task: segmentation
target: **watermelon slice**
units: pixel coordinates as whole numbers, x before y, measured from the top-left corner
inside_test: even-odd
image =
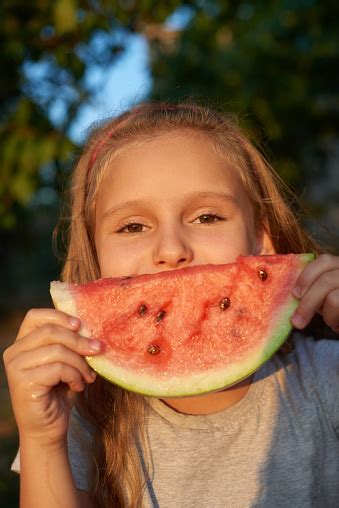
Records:
[[[102,279],[82,285],[51,282],[51,295],[56,308],[80,318],[82,323],[80,334],[100,339],[104,344],[104,352],[86,359],[92,368],[108,380],[129,390],[155,397],[172,397],[189,396],[220,390],[232,385],[247,377],[256,370],[278,350],[287,338],[292,328],[290,319],[299,302],[290,294],[294,284],[305,265],[314,258],[313,254],[287,255],[245,256],[230,264],[194,266],[150,275]]]

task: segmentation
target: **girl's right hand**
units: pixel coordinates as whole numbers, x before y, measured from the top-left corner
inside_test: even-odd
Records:
[[[85,383],[94,383],[96,375],[90,368],[83,356],[88,355],[93,355],[100,352],[100,342],[80,336],[77,332],[80,328],[80,320],[55,309],[32,309],[27,314],[21,326],[15,342],[4,353],[4,360],[14,412],[21,438],[31,439],[47,445],[63,443],[67,434],[69,415],[73,403],[75,392],[81,392],[85,387]]]

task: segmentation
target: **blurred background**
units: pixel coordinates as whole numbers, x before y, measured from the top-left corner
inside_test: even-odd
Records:
[[[25,312],[31,307],[50,306],[49,281],[59,277],[60,262],[52,250],[52,235],[60,209],[60,201],[68,174],[92,123],[118,113],[145,99],[180,100],[190,98],[239,115],[240,122],[300,198],[305,209],[303,222],[319,242],[339,252],[339,32],[338,28],[339,4],[336,0],[274,0],[252,1],[204,0],[155,2],[147,0],[32,0],[2,0],[0,7],[0,102],[0,261],[1,279],[0,302],[0,345],[2,350],[13,341]],[[17,448],[17,437],[3,368],[1,364],[0,447],[0,500],[4,508],[18,506],[18,479],[8,468]]]

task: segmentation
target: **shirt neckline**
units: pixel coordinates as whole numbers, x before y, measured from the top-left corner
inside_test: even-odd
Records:
[[[146,398],[147,402],[151,410],[159,415],[162,419],[166,420],[172,424],[183,428],[194,429],[205,429],[232,428],[240,423],[243,418],[248,418],[252,412],[258,408],[263,397],[264,380],[267,372],[267,363],[253,374],[252,382],[247,392],[242,399],[232,406],[222,411],[208,415],[189,415],[177,412],[159,399],[153,398]]]

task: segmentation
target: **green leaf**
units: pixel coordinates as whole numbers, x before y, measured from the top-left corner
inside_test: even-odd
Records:
[[[55,28],[58,33],[62,34],[73,31],[77,27],[76,8],[76,4],[75,0],[59,0],[55,2],[54,9],[54,18]]]
[[[11,194],[19,204],[23,205],[27,204],[31,198],[36,186],[32,176],[24,172],[20,172],[13,176],[10,182],[10,188]]]

